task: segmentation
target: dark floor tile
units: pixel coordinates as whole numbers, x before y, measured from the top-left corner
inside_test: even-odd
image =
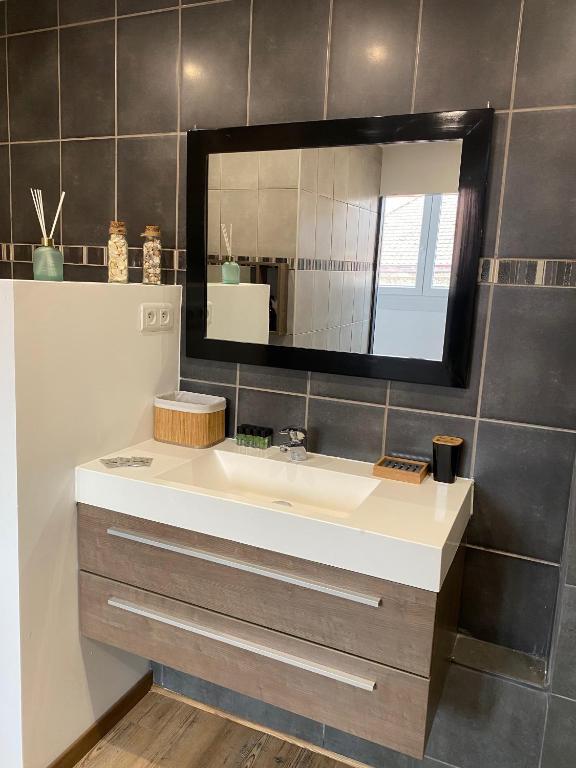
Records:
[[[0,261],[0,279],[12,279],[12,266],[11,262],[7,261]]]
[[[415,112],[486,107],[488,100],[493,108],[505,108],[509,106],[521,0],[502,0],[497,3],[487,3],[483,0],[427,0],[423,6],[415,108]]]
[[[59,0],[60,8],[60,24],[69,24],[97,19],[113,17],[115,14],[115,0],[80,0]]]
[[[58,0],[8,0],[7,9],[7,22],[8,32],[11,33],[56,26],[57,25],[58,13],[57,8]]]
[[[573,428],[576,423],[576,400],[572,383],[576,380],[576,335],[574,331],[574,291],[551,288],[520,288],[496,286],[494,292],[483,391],[481,416],[548,426]]]
[[[573,193],[573,175],[576,164],[576,146],[572,140],[576,127],[576,110],[568,110],[521,113],[513,116],[507,170],[506,187],[503,207],[499,255],[506,257],[545,258],[573,258],[576,248],[576,218],[567,202]]]
[[[558,641],[552,678],[552,692],[576,700],[576,587],[566,586],[562,592],[561,620],[558,637]]]
[[[206,128],[246,125],[247,108],[249,43],[250,31],[250,0],[233,0],[228,2],[184,8],[182,12],[182,60],[181,129],[188,130],[195,126]]]
[[[181,380],[180,386],[182,390],[197,393],[226,398],[226,437],[234,437],[236,429],[236,388],[231,386],[226,386],[218,384],[195,382],[196,381]]]
[[[484,232],[482,246],[482,254],[487,257],[495,256],[498,218],[503,179],[504,158],[509,116],[501,114],[495,114],[494,119],[491,146],[491,152],[489,174],[486,194],[484,224]]]
[[[175,248],[176,172],[176,148],[177,136],[143,138],[126,138],[118,140],[118,216],[129,223],[128,239],[131,246],[141,246],[142,242],[140,235],[147,224],[156,224],[161,226],[163,248]]]
[[[543,688],[547,679],[547,659],[533,656],[504,646],[486,642],[463,634],[458,634],[452,654],[452,660],[461,666],[485,672]]]
[[[108,224],[114,217],[115,143],[112,138],[102,140],[65,142],[62,145],[62,187],[66,190],[65,207],[63,213],[63,240],[64,244],[89,245],[106,245],[108,238]]]
[[[433,725],[426,753],[430,757],[461,768],[537,768],[540,755],[546,709],[546,696],[544,692],[452,665],[449,672],[437,715]]]
[[[311,373],[310,394],[316,396],[326,397],[385,405],[387,395],[388,381],[382,380],[332,374],[316,373]]]
[[[9,150],[8,146],[0,146],[0,238],[0,242],[5,243],[11,242],[10,200],[10,186],[9,163]],[[35,216],[34,211],[31,212]]]
[[[328,99],[328,117],[354,117],[368,115],[402,114],[410,111],[415,59],[420,0],[409,0],[399,3],[395,0],[335,0],[333,10],[330,53],[330,69]]]
[[[228,362],[207,360],[192,358],[183,356],[181,362],[181,378],[236,385],[237,369],[237,364]]]
[[[559,575],[559,569],[555,566],[472,548],[467,548],[461,606],[460,626],[463,631],[478,639],[502,645],[538,657],[548,657],[553,626]]]
[[[240,376],[239,380],[240,386],[253,387],[265,389],[298,393],[306,393],[307,389],[307,380],[308,374],[304,371],[242,364],[240,367]]]
[[[10,119],[11,141],[54,139],[59,137],[58,74],[58,34],[55,30],[8,38],[8,49]]]
[[[541,764],[541,768],[573,768],[576,751],[576,702],[551,695],[549,705]]]
[[[118,23],[118,43],[117,58],[118,80],[118,134],[168,132],[177,131],[177,71],[178,49],[178,11],[155,14],[148,14],[122,19]]]
[[[179,5],[179,0],[117,0],[118,14],[120,15],[174,7]]]
[[[0,40],[0,142],[6,142],[8,139],[8,119],[6,82],[6,40]],[[2,12],[2,7],[0,4],[0,16]]]
[[[12,171],[13,239],[15,243],[40,243],[41,231],[37,219],[30,191],[30,187],[42,189],[47,219],[51,219],[55,213],[60,195],[60,168],[59,145],[56,141],[51,143],[17,144],[11,146]]]
[[[458,475],[464,477],[470,477],[470,462],[474,431],[474,420],[456,417],[402,410],[391,409],[388,416],[385,453],[404,454],[425,457],[431,460],[432,456],[432,438],[439,434],[457,436],[464,438],[464,444],[459,464]]]
[[[576,68],[576,48],[573,43],[576,38],[576,4],[571,0],[554,0],[544,3],[539,0],[525,0],[515,92],[515,107],[526,107],[576,104],[576,79],[573,75]]]
[[[374,462],[380,458],[382,451],[382,440],[384,417],[384,408],[372,406],[351,404],[312,398],[309,403],[308,421],[309,449],[313,452],[346,458]]]
[[[503,424],[480,422],[474,474],[476,480],[474,514],[468,529],[468,542],[486,547],[559,563],[562,557],[573,464],[576,453],[576,434]]]
[[[115,128],[114,80],[115,44],[115,23],[111,21],[62,29],[60,35],[60,67],[62,126],[62,137],[89,137],[114,134]]]
[[[297,0],[287,3],[282,0],[254,0],[253,19],[251,72],[250,124],[322,119],[323,113],[326,67],[329,11],[329,0]]]
[[[285,442],[285,438],[279,434],[281,429],[287,426],[303,426],[305,422],[306,406],[306,400],[303,396],[240,389],[238,400],[238,424],[246,423],[264,427],[271,427],[274,431],[274,444]]]
[[[261,725],[265,727],[321,746],[323,730],[322,724],[212,683],[186,674],[165,666],[163,672],[163,685],[166,689],[174,691],[194,700],[222,710],[238,717]]]
[[[360,738],[326,725],[323,747],[329,751],[374,768],[439,768],[438,764],[425,758],[422,762],[372,742]]]
[[[488,286],[479,286],[478,291],[475,326],[472,337],[472,355],[469,382],[466,388],[455,388],[399,382],[391,382],[390,405],[454,414],[472,416],[476,414],[486,321],[487,306],[489,291]]]

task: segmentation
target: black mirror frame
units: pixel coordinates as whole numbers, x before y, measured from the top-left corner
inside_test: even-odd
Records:
[[[187,133],[187,266],[186,291],[186,356],[196,358],[426,384],[460,387],[467,386],[476,290],[483,231],[484,205],[488,174],[491,137],[494,109],[486,109],[250,126],[211,130],[192,130]],[[385,143],[428,141],[462,139],[462,153],[453,267],[448,301],[443,356],[441,361],[369,355],[206,339],[207,264],[206,255],[208,158],[209,154]]]

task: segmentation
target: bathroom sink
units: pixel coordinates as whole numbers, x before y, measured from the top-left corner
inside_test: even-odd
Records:
[[[160,475],[158,479],[205,489],[212,492],[231,494],[286,509],[298,505],[323,509],[335,513],[348,513],[358,508],[373,492],[379,486],[379,481],[373,478],[353,476],[313,466],[307,463],[290,463],[287,459],[269,458],[216,449],[174,469]]]

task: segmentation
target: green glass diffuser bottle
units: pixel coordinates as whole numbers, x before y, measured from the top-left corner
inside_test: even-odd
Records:
[[[35,249],[33,256],[33,272],[35,280],[46,281],[63,281],[63,256],[61,252],[54,247],[54,240],[50,238],[42,238],[42,245]]]
[[[53,235],[62,206],[65,193],[62,193],[50,233],[47,234],[42,191],[38,189],[31,189],[32,196],[36,212],[42,233],[41,246],[34,251],[33,258],[33,272],[35,280],[46,281],[63,281],[63,253],[54,247]]]

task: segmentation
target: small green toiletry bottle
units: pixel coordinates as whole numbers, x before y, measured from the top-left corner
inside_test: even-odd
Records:
[[[236,442],[238,446],[243,446],[245,443],[245,425],[240,425],[237,427],[236,436]]]
[[[234,261],[227,261],[222,264],[222,283],[227,284],[238,285],[240,282],[240,268],[238,263]]]
[[[33,256],[33,272],[35,280],[44,281],[63,281],[63,256],[61,252],[54,247],[54,239],[42,237],[42,245],[35,250]]]

